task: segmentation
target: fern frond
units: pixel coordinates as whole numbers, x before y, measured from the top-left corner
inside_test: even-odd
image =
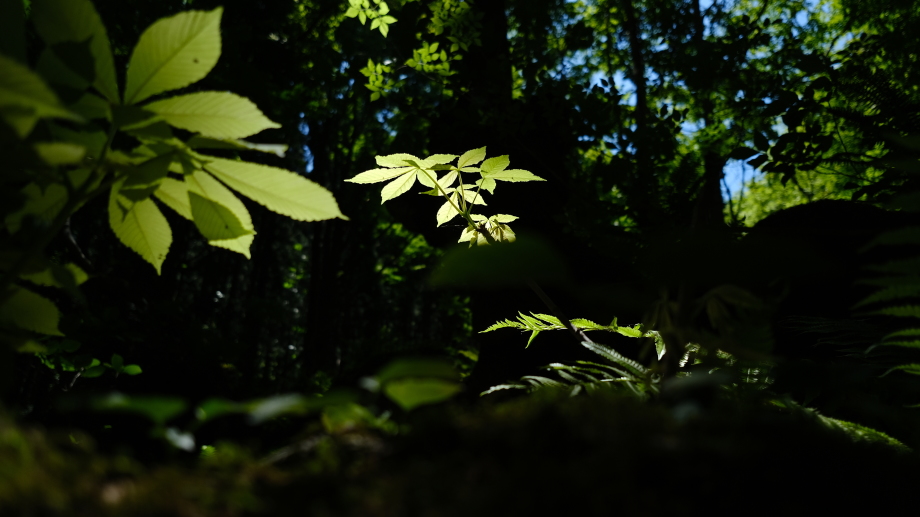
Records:
[[[920,285],[901,284],[899,285],[893,285],[876,292],[854,305],[855,308],[880,302],[910,298],[916,298],[920,297]]]
[[[868,266],[870,270],[886,273],[900,273],[909,275],[916,274],[917,271],[920,271],[920,256],[902,260],[888,262],[884,264]]]
[[[911,329],[904,329],[896,331],[886,335],[882,339],[883,342],[893,338],[911,337],[914,336],[920,337],[920,328],[913,328]]]
[[[622,366],[635,375],[639,377],[645,377],[649,373],[647,369],[637,362],[623,356],[611,348],[597,343],[587,342],[582,342],[583,346],[616,364]]]
[[[628,372],[612,366],[586,361],[580,361],[580,360],[575,363],[582,365],[586,365],[594,367],[586,370],[610,377],[611,373],[624,378],[632,377]]]
[[[888,231],[881,234],[863,247],[861,251],[863,251],[879,245],[893,245],[920,244],[920,227],[907,227],[894,230]]]
[[[508,384],[497,385],[492,387],[480,393],[480,396],[484,396],[492,393],[497,391],[513,389],[519,389],[530,390],[530,387],[522,384],[512,383]]]
[[[896,341],[890,341],[879,344],[882,346],[897,346],[909,348],[920,348],[920,339],[916,340],[906,341],[902,340]]]
[[[920,318],[920,305],[905,305],[901,306],[895,306],[887,307],[870,312],[869,314],[873,314],[903,317],[911,317]]]
[[[525,376],[521,378],[522,381],[526,381],[535,387],[563,388],[567,386],[563,383],[546,377],[538,376],[534,376]]]
[[[915,375],[920,375],[920,364],[916,363],[911,363],[909,364],[899,365],[888,370],[882,376],[888,375],[890,373],[894,371],[903,371],[910,374]]]

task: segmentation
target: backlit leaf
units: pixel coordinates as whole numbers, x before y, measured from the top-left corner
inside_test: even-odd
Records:
[[[414,185],[416,178],[416,173],[411,173],[395,179],[383,187],[381,193],[382,203],[394,198],[408,191]]]
[[[250,150],[273,154],[279,157],[284,157],[289,146],[282,144],[264,144],[254,143],[238,139],[218,139],[195,135],[187,141],[187,145],[193,149],[203,149],[207,148],[216,149],[225,149]]]
[[[510,158],[506,155],[486,159],[481,165],[481,171],[484,177],[488,173],[495,173],[504,170],[510,163]]]
[[[498,180],[513,182],[536,181],[545,181],[544,179],[537,176],[528,171],[516,169],[502,170],[490,173],[486,173],[483,167],[483,177],[487,179]]]
[[[79,163],[84,157],[86,153],[86,148],[81,145],[68,142],[41,142],[33,145],[37,155],[47,164],[52,166],[69,165]]]
[[[60,313],[55,305],[49,300],[31,291],[12,284],[9,288],[10,293],[0,306],[0,323],[43,334],[62,336],[63,335],[58,328],[58,322],[60,318]]]
[[[384,394],[403,409],[408,411],[420,406],[443,402],[463,390],[461,383],[435,378],[407,378],[391,381],[385,384],[383,389]]]
[[[229,92],[199,92],[169,98],[147,104],[144,109],[156,113],[171,125],[209,137],[221,139],[233,139],[247,137],[268,128],[280,128],[280,125],[270,120],[248,99]]]
[[[189,220],[193,219],[188,193],[188,186],[186,182],[167,177],[161,183],[159,187],[154,194],[159,200],[185,218]]]
[[[383,156],[376,156],[375,161],[376,159],[377,164],[383,167],[403,167],[412,165],[408,161],[420,161],[420,159],[410,154],[401,153],[399,154],[395,154]]]
[[[162,263],[165,259],[172,241],[171,230],[167,221],[154,202],[149,198],[135,203],[119,193],[121,182],[114,184],[110,194],[109,207],[109,217],[110,227],[122,243],[139,254],[143,258],[153,266],[160,275]]]
[[[208,161],[205,165],[205,169],[236,191],[264,206],[270,210],[297,220],[312,221],[335,218],[348,219],[341,212],[331,192],[319,185],[290,171],[282,169],[254,163],[207,157]]]
[[[459,158],[457,166],[459,168],[475,165],[485,159],[486,153],[486,147],[482,147],[482,148],[471,150],[464,153]]]
[[[375,183],[389,180],[407,173],[414,169],[414,167],[400,167],[398,168],[374,169],[363,172],[352,178],[343,181],[354,183],[365,184]]]
[[[249,250],[255,233],[250,215],[244,204],[225,186],[208,174],[201,170],[185,178],[189,188],[189,200],[193,220],[201,233],[211,245],[231,250],[250,258]]]
[[[223,9],[219,7],[211,11],[187,11],[157,21],[144,31],[132,53],[128,66],[125,99],[126,104],[134,104],[159,93],[187,86],[205,77],[215,65],[221,53],[220,22]]]

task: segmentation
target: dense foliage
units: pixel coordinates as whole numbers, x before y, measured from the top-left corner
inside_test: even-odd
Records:
[[[0,217],[0,514],[43,515],[441,515],[605,512],[650,513],[788,513],[793,502],[783,494],[811,493],[803,511],[900,510],[920,448],[920,279],[920,45],[917,1],[791,0],[280,0],[276,1],[0,0]]]

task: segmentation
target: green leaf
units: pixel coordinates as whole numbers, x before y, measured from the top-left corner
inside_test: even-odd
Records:
[[[423,161],[433,164],[446,164],[452,161],[457,158],[457,155],[441,154],[436,154],[428,157]]]
[[[280,128],[280,125],[270,120],[248,99],[229,92],[199,92],[169,98],[147,104],[144,109],[158,114],[163,120],[176,127],[201,134],[205,136],[220,139],[233,139],[247,137],[268,128]]]
[[[412,162],[417,162],[422,161],[417,157],[409,154],[399,153],[400,154],[395,154],[383,156],[376,156],[375,159],[377,164],[383,167],[402,167],[413,166]]]
[[[47,186],[44,190],[36,183],[27,184],[20,193],[25,197],[25,206],[18,211],[7,216],[5,223],[8,230],[12,233],[18,232],[21,227],[23,218],[29,215],[35,216],[45,222],[50,223],[64,207],[67,203],[68,195],[66,187],[62,184],[56,183]],[[82,187],[90,177],[90,171],[83,169],[77,169],[67,172],[72,184],[77,188]]]
[[[488,173],[496,173],[505,169],[510,163],[510,158],[506,155],[486,159],[481,165],[481,171],[484,177]]]
[[[119,97],[114,62],[110,44],[104,25],[90,0],[36,0],[32,2],[31,17],[37,31],[49,46],[62,42],[83,42],[89,40],[89,48],[95,63],[95,70],[93,84],[97,90],[113,103],[118,103]]]
[[[99,411],[113,411],[134,413],[139,414],[149,419],[156,424],[161,426],[171,419],[179,415],[187,406],[186,402],[178,397],[156,396],[127,396],[117,392],[114,392],[108,395],[94,399],[91,403],[92,408]]]
[[[193,149],[204,149],[208,148],[215,149],[251,150],[260,152],[273,154],[279,157],[283,158],[289,146],[282,144],[259,144],[237,139],[218,139],[195,135],[186,142],[189,147]]]
[[[110,363],[114,369],[119,370],[124,366],[123,358],[118,354],[113,354]]]
[[[250,215],[244,204],[228,189],[211,176],[201,170],[185,178],[189,188],[189,197],[191,212],[195,225],[211,245],[231,250],[250,258],[249,250],[255,233]]]
[[[56,264],[52,264],[47,268],[37,272],[24,274],[20,275],[21,278],[37,285],[62,288],[67,288],[73,286],[77,286],[89,279],[89,275],[75,264],[69,263],[62,266]]]
[[[274,212],[302,221],[314,221],[334,218],[349,219],[341,213],[331,192],[321,186],[294,173],[283,169],[252,163],[209,157],[203,157],[209,161],[205,164],[205,169],[233,189]]]
[[[86,153],[86,148],[82,145],[66,142],[41,142],[33,145],[33,149],[42,161],[51,166],[72,165],[82,161]]]
[[[408,191],[414,184],[418,173],[409,173],[395,179],[383,187],[381,194],[382,204],[388,200],[392,199]]]
[[[186,182],[167,177],[162,182],[154,194],[159,200],[185,218],[193,221],[193,217],[188,192],[189,188]]]
[[[152,200],[148,198],[138,202],[134,202],[119,193],[122,182],[118,182],[113,187],[110,194],[109,207],[109,217],[110,227],[122,243],[139,254],[142,258],[154,266],[159,275],[162,264],[165,259],[172,241],[172,235],[168,222]]]
[[[513,182],[538,181],[545,181],[544,179],[537,176],[526,170],[511,169],[509,170],[501,170],[491,173],[483,172],[483,177],[487,179],[498,180]]]
[[[84,369],[82,373],[82,377],[87,378],[95,378],[100,376],[105,373],[106,368],[101,365],[95,365]]]
[[[50,335],[63,336],[58,327],[58,322],[60,318],[60,313],[53,302],[29,290],[14,285],[9,288],[9,293],[0,306],[0,323],[26,330]]]
[[[463,388],[460,383],[434,378],[408,378],[389,382],[384,385],[383,391],[386,396],[405,410],[409,411],[417,407],[442,402],[461,392]]]
[[[130,169],[128,175],[124,181],[121,191],[122,195],[126,195],[136,201],[147,198],[159,185],[167,175],[169,171],[169,167],[173,160],[173,152],[152,157]],[[149,191],[144,194],[137,196],[128,193],[129,190],[134,190]]]
[[[0,55],[0,114],[14,127],[22,139],[31,131],[31,125],[23,125],[10,119],[9,117],[28,117],[49,118],[53,117],[69,119],[77,121],[82,120],[79,116],[64,108],[55,94],[45,83],[42,78],[24,66],[6,56]]]
[[[869,313],[870,314],[878,314],[901,317],[911,317],[920,318],[920,305],[905,305],[901,306],[886,307]]]
[[[370,184],[389,180],[407,173],[415,169],[415,167],[401,167],[397,168],[375,169],[363,172],[352,178],[343,181],[362,184]]]
[[[211,11],[186,11],[167,18],[160,19],[145,30],[133,51],[128,65],[125,104],[134,104],[159,93],[187,86],[205,77],[215,65],[221,53],[220,22],[223,8],[219,7]]]
[[[123,369],[122,368],[122,373],[129,375],[137,375],[142,373],[142,370],[140,366],[136,364],[128,364],[130,365],[125,365]]]
[[[486,153],[486,146],[481,148],[472,150],[466,152],[461,155],[458,161],[457,167],[461,168],[477,164],[478,163],[485,159]]]

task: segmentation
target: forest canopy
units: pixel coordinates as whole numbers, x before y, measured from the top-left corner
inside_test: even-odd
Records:
[[[208,515],[521,513],[540,510],[669,514],[738,507],[786,509],[784,500],[764,494],[799,490],[820,475],[829,487],[858,485],[865,502],[896,508],[909,487],[899,471],[918,468],[920,381],[920,218],[920,4],[915,0],[264,0],[0,0],[0,278],[0,513],[31,515]],[[816,493],[814,508],[852,509],[851,494]],[[520,494],[543,493],[543,507]]]

